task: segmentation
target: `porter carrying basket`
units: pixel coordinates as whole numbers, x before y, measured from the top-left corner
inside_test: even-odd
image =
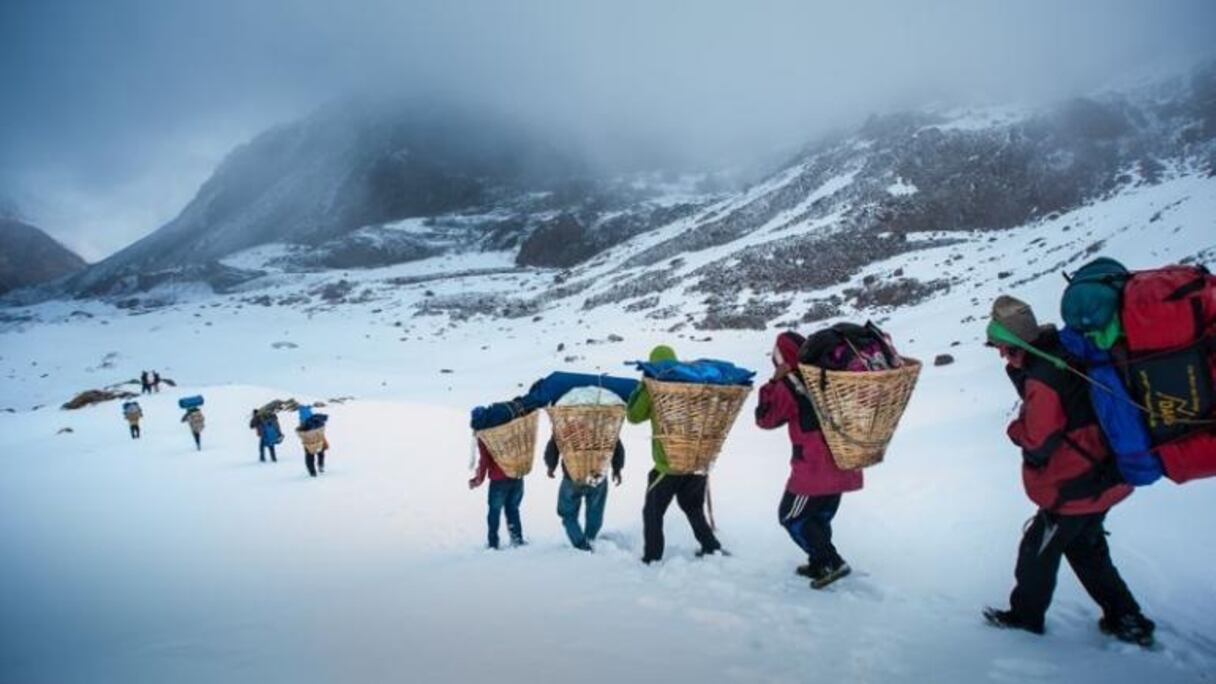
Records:
[[[547,407],[555,441],[568,474],[573,481],[580,484],[588,484],[599,480],[604,474],[614,452],[625,417],[626,410],[624,405],[582,405],[574,404]]]
[[[297,434],[301,442],[306,453],[313,454],[317,454],[325,450],[326,446],[325,428],[322,426],[309,430],[302,430],[297,427]]]
[[[882,461],[887,446],[907,405],[922,366],[920,361],[905,357],[900,367],[887,370],[863,371],[836,371],[809,364],[800,364],[799,369],[809,392],[825,438],[837,467],[847,470],[854,470],[874,465]]]
[[[706,473],[716,459],[729,432],[751,388],[739,385],[717,385],[660,381],[644,377],[643,382],[650,397],[655,420],[653,438],[663,446],[671,474]]]
[[[538,421],[538,412],[534,411],[495,427],[475,431],[476,438],[482,442],[495,462],[509,478],[519,478],[528,474],[533,467]]]

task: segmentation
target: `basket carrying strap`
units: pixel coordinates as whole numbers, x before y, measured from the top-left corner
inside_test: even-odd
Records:
[[[714,518],[713,511],[712,496],[711,492],[709,475],[707,472],[706,477],[706,504],[708,519],[711,530],[717,531],[716,523]]]
[[[478,455],[477,444],[477,439],[476,435],[471,436],[470,449],[470,453],[468,465],[468,469],[472,471],[476,468]]]

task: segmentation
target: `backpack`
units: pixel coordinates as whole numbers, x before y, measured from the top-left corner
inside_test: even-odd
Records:
[[[263,441],[269,444],[279,444],[284,440],[277,417],[272,414],[270,416],[263,418],[261,425],[262,427],[262,437]]]
[[[1111,355],[1096,359],[1084,354],[1089,378],[1100,383],[1089,389],[1099,416],[1121,414],[1118,426],[1099,420],[1129,483],[1142,485],[1155,480],[1148,469],[1132,470],[1130,457],[1143,466],[1143,441],[1155,449],[1216,427],[1216,280],[1203,266],[1169,266],[1158,269],[1130,272],[1112,259],[1100,258],[1082,267],[1070,277],[1060,307],[1068,326],[1103,347],[1113,347]],[[1170,451],[1216,463],[1216,453],[1193,449]],[[1166,463],[1167,474],[1183,465]],[[1132,421],[1128,411],[1138,414]],[[1102,406],[1117,403],[1123,406]]]
[[[1211,337],[1216,326],[1216,279],[1203,266],[1169,266],[1164,268],[1134,273],[1123,287],[1121,317],[1129,351],[1133,353],[1171,350],[1194,344]]]
[[[809,335],[799,350],[798,356],[800,363],[813,365],[830,370],[859,371],[885,370],[900,367],[903,361],[894,348],[888,335],[868,320],[865,325],[843,322]]]
[[[1125,284],[1131,276],[1128,270],[1116,260],[1104,256],[1086,264],[1071,275],[1065,275],[1068,282],[1061,300],[1061,317],[1068,327],[1082,333],[1092,333],[1103,329],[1119,315],[1121,296]]]

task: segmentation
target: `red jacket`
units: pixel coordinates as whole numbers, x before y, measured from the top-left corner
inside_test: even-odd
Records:
[[[1111,479],[1117,471],[1093,412],[1083,380],[1031,355],[1024,370],[1007,369],[1023,400],[1020,415],[1008,426],[1007,435],[1023,452],[1023,482],[1028,497],[1042,508],[1063,514],[1077,515],[1104,512],[1131,494],[1134,488],[1124,482],[1116,483]]]
[[[817,496],[859,490],[863,485],[863,473],[859,470],[846,471],[837,467],[821,431],[810,401],[792,388],[792,378],[772,380],[761,387],[755,415],[756,424],[763,429],[774,429],[786,424],[792,446],[791,471],[786,484],[787,491],[795,494]]]
[[[493,459],[489,452],[482,442],[478,439],[477,443],[480,455],[480,458],[475,478],[479,482],[484,479],[487,475],[491,481],[498,481],[506,479],[511,479],[502,470]]]

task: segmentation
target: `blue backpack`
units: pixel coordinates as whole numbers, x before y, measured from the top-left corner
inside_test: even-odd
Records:
[[[284,438],[279,427],[278,421],[270,417],[262,419],[262,439],[264,443],[271,444],[278,444],[282,442]]]

